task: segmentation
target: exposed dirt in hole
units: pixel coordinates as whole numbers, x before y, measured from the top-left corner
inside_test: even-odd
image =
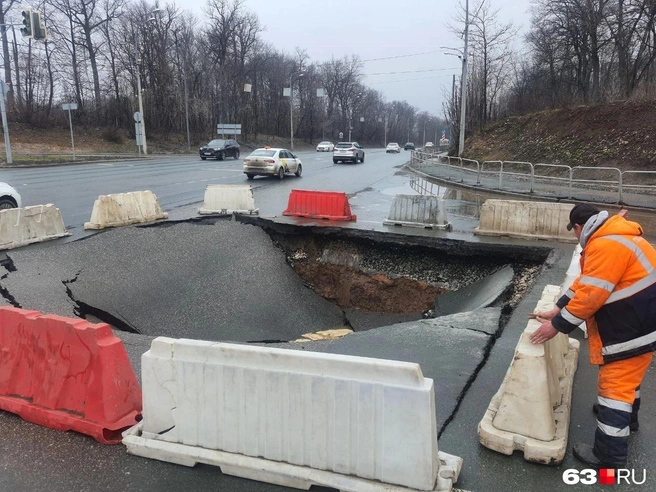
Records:
[[[348,266],[329,264],[323,264],[319,261],[306,260],[293,262],[293,266],[296,272],[320,295],[329,300],[333,301],[342,308],[354,308],[366,311],[407,314],[425,311],[433,308],[436,296],[446,292],[446,289],[440,289],[428,283],[419,281],[406,277],[394,278],[384,274],[367,274]]]

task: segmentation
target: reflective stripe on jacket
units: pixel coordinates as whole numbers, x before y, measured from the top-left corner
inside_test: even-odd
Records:
[[[637,224],[616,215],[596,225],[590,230],[588,221],[582,232],[581,243],[584,248],[581,257],[581,274],[557,304],[562,310],[552,321],[554,327],[564,333],[569,333],[584,321],[587,321],[591,364],[600,364],[623,359],[656,350],[656,250],[642,237],[642,228]]]

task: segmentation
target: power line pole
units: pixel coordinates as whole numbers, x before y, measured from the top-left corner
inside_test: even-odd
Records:
[[[137,82],[138,100],[139,112],[141,115],[141,122],[140,120],[142,135],[142,146],[144,154],[147,154],[146,132],[145,129],[145,121],[143,109],[142,95],[141,84],[139,56],[138,50],[137,31],[135,31],[134,40],[135,47],[136,69]]]
[[[8,91],[8,87],[4,81],[0,81],[0,109],[4,134],[5,147],[6,147],[7,164],[13,164],[12,154],[10,140],[9,135],[9,131],[6,113],[5,98]]]
[[[469,0],[466,0],[466,13],[465,20],[464,43],[464,50],[462,54],[462,65],[461,88],[461,107],[460,124],[459,147],[458,155],[461,157],[464,151],[465,131],[466,106],[467,88],[467,70],[468,48],[468,38],[469,18],[468,14]]]

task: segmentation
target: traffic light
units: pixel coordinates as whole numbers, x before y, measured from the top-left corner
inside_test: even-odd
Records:
[[[33,36],[35,40],[45,40],[47,37],[47,32],[46,27],[42,24],[40,12],[32,11],[32,22]]]
[[[32,17],[32,13],[33,13],[31,9],[24,9],[21,14],[23,18],[22,22],[23,26],[20,30],[22,35],[29,38],[33,37]]]

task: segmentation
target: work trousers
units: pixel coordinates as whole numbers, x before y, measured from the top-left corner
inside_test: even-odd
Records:
[[[609,465],[621,467],[626,465],[628,450],[628,438],[630,434],[630,426],[632,422],[637,422],[637,415],[640,405],[640,384],[652,360],[653,352],[601,365],[598,378],[598,402],[597,425],[595,436],[594,453],[600,460]]]

